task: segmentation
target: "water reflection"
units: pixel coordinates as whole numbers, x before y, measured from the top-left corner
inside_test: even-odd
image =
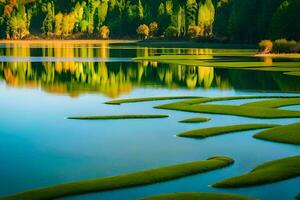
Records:
[[[67,43],[51,44],[45,43],[36,48],[29,44],[20,46],[9,45],[4,48],[0,48],[0,79],[3,79],[8,86],[18,87],[41,88],[49,93],[62,94],[77,96],[83,93],[97,92],[113,98],[120,96],[121,94],[128,93],[137,87],[160,87],[172,89],[182,88],[189,89],[203,88],[205,89],[216,88],[220,90],[227,90],[231,89],[242,90],[255,90],[259,91],[263,90],[292,91],[300,91],[300,85],[299,78],[285,75],[280,72],[267,72],[257,71],[220,69],[211,67],[197,66],[189,66],[173,64],[160,64],[156,62],[144,61],[139,63],[124,61],[124,58],[142,57],[154,55],[171,54],[208,55],[213,54],[213,50],[209,49],[185,48],[156,48],[138,47],[132,48],[111,46],[106,43],[96,45],[88,44],[81,46]],[[267,58],[264,62],[272,64],[272,59]],[[31,58],[28,60],[22,60],[16,61],[19,58]],[[105,59],[105,62],[98,62],[98,58]],[[4,60],[10,57],[13,61]],[[40,60],[32,61],[32,60],[40,57]],[[55,58],[55,60],[48,59],[46,58]]]

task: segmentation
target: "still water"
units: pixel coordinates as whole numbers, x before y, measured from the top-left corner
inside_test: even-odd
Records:
[[[134,44],[60,44],[32,45],[28,44],[0,45],[0,159],[0,196],[30,189],[84,179],[102,177],[184,162],[203,159],[216,155],[231,156],[236,162],[233,166],[207,173],[153,185],[93,194],[83,195],[64,199],[97,199],[110,200],[119,199],[130,200],[162,193],[189,191],[211,191],[244,194],[266,200],[292,200],[299,191],[300,177],[273,184],[242,189],[226,190],[215,189],[207,186],[219,180],[244,173],[264,162],[288,156],[300,154],[300,149],[298,146],[261,141],[250,137],[259,131],[249,131],[201,140],[178,138],[173,136],[183,131],[199,128],[246,123],[273,123],[286,124],[298,121],[298,119],[280,119],[266,120],[232,116],[191,113],[152,109],[153,106],[173,101],[147,102],[117,106],[103,104],[103,102],[117,98],[190,95],[205,96],[266,95],[297,95],[300,90],[300,77],[287,75],[280,71],[230,69],[199,66],[190,66],[143,61],[135,63],[132,58],[156,55],[177,54],[197,55],[241,52],[251,55],[255,54],[255,50],[234,50],[163,47],[147,47]],[[170,118],[158,119],[100,121],[68,121],[65,117],[79,115],[113,115],[115,114],[169,114]],[[177,121],[195,116],[212,117],[211,121],[201,124],[181,124]],[[248,61],[254,59],[263,62],[271,62],[258,58],[226,55],[227,59]],[[227,101],[227,104],[241,104],[250,100]],[[300,106],[291,106],[286,109],[299,110]]]

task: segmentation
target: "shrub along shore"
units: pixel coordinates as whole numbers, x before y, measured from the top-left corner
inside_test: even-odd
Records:
[[[279,39],[278,39],[274,41],[268,40],[263,40],[259,43],[260,49],[260,54],[270,54],[274,57],[276,57],[277,54],[286,54],[294,53],[294,56],[292,57],[300,57],[300,43],[293,40]]]
[[[124,188],[147,185],[176,179],[197,174],[202,173],[232,165],[235,162],[230,158],[222,156],[216,156],[209,159],[180,164],[164,167],[156,168],[138,172],[114,176],[110,177],[87,180],[83,180],[75,182],[69,183],[38,189],[23,192],[12,195],[6,197],[0,198],[2,200],[45,200],[65,197],[68,196],[83,194],[88,193],[106,191]]]

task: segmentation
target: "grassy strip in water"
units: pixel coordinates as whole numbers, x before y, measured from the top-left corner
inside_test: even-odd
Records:
[[[287,72],[283,74],[295,76],[300,76],[300,71],[290,71],[292,72]]]
[[[168,97],[155,97],[139,98],[123,99],[109,101],[104,103],[106,104],[119,105],[125,103],[135,103],[139,102],[154,101],[167,100],[184,99],[197,98],[193,96],[173,96]]]
[[[294,124],[285,125],[277,127],[271,128],[272,129],[265,130],[253,136],[254,138],[271,141],[276,142],[286,143],[291,144],[295,144],[300,145],[300,131],[299,133],[300,127],[300,123],[292,123]]]
[[[202,117],[195,117],[197,118],[192,118],[179,121],[181,123],[197,123],[206,122],[212,120],[210,118]]]
[[[169,60],[209,60],[213,59],[213,55],[212,54],[200,55],[177,55],[179,54],[173,55],[170,54],[166,55],[161,55],[145,57],[139,57],[133,58],[134,61],[138,61],[143,60],[152,61]]]
[[[269,108],[279,108],[279,107],[295,105],[300,105],[300,98],[281,98],[279,99],[273,99],[269,100],[259,101],[243,104],[242,106],[262,107]]]
[[[201,113],[220,114],[229,115],[233,115],[246,117],[259,118],[295,118],[300,117],[300,111],[296,111],[284,110],[273,108],[256,107],[248,106],[225,105],[209,104],[203,104],[210,102],[230,100],[249,99],[275,98],[283,102],[290,102],[295,101],[295,99],[300,97],[280,96],[235,96],[231,97],[220,97],[214,98],[208,97],[196,98],[188,100],[157,106],[154,108],[173,110]]]
[[[278,125],[266,124],[241,124],[239,125],[226,126],[207,128],[194,130],[182,133],[177,135],[177,136],[181,137],[200,138],[205,138],[220,135],[234,132],[238,132],[242,131],[259,129],[266,128],[270,128]]]
[[[217,59],[198,59],[194,58],[189,55],[183,55],[179,57],[177,56],[179,55],[162,55],[164,56],[160,56],[138,57],[133,59],[133,60],[138,62],[143,61],[156,61],[162,63],[172,64],[185,65],[199,66],[223,68],[242,68],[263,67],[271,67],[269,66],[278,67],[295,67],[299,66],[299,62],[274,62],[271,64],[264,62],[240,62],[224,61],[219,61],[219,63]]]
[[[76,182],[63,184],[55,186],[51,186],[46,188],[38,189],[20,193],[15,194],[11,196],[5,197],[0,199],[5,200],[39,200],[59,198],[68,196],[81,194],[94,192],[98,192],[131,187],[152,184],[166,181],[197,174],[225,167],[230,165],[234,162],[231,158],[220,156],[216,157],[213,157],[209,159],[180,164],[152,169],[147,170],[134,173],[127,174],[103,178],[88,180],[84,180]]]
[[[264,99],[269,98],[282,99],[299,98],[300,98],[299,96],[294,97],[286,96],[229,96],[225,97],[196,97],[192,99],[186,100],[184,101],[167,104],[167,105],[171,105],[173,104],[175,105],[179,103],[180,104],[185,104],[192,105],[205,103],[221,101],[235,100],[252,99]]]
[[[294,111],[271,108],[255,107],[244,106],[224,105],[203,104],[199,105],[190,105],[179,102],[178,103],[168,104],[157,106],[154,108],[173,110],[184,111],[188,112],[203,113],[215,114],[232,115],[245,117],[256,118],[264,118],[268,119],[275,118],[300,118],[300,111]]]
[[[236,188],[254,186],[281,181],[292,178],[300,176],[300,156],[294,156],[273,161],[260,165],[248,173],[243,175],[227,179],[213,184],[213,187],[222,188]]]
[[[82,116],[68,117],[68,119],[79,120],[106,120],[123,119],[146,119],[161,118],[165,118],[170,117],[167,115],[114,115],[110,116]]]
[[[281,53],[277,54],[271,53],[269,54],[257,54],[254,56],[258,57],[262,57],[266,58],[264,57],[277,58],[300,58],[300,54],[298,53]]]
[[[232,194],[219,193],[195,192],[184,192],[182,193],[176,193],[159,195],[145,198],[140,199],[143,200],[254,200],[256,199],[244,196]]]

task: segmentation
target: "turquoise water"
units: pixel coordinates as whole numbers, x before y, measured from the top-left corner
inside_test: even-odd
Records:
[[[173,86],[157,81],[149,82],[155,79],[156,74],[148,75],[147,80],[145,73],[140,80],[132,80],[131,88],[125,90],[122,86],[108,88],[109,92],[95,83],[86,82],[78,84],[70,75],[63,74],[52,82],[47,82],[43,77],[45,73],[40,69],[43,65],[36,66],[37,73],[29,75],[28,68],[24,76],[19,68],[24,69],[20,66],[5,61],[0,71],[4,74],[3,79],[0,83],[0,156],[1,160],[0,169],[0,195],[6,195],[25,190],[56,184],[90,178],[102,177],[138,171],[144,169],[203,159],[216,155],[223,155],[232,157],[236,161],[233,166],[207,173],[153,185],[70,197],[64,199],[120,199],[129,200],[156,194],[187,191],[212,191],[244,194],[266,200],[272,200],[276,199],[285,200],[293,199],[299,191],[300,178],[292,179],[273,184],[241,189],[218,190],[208,186],[219,180],[244,173],[261,163],[279,158],[300,154],[300,148],[294,145],[280,144],[253,139],[251,136],[260,130],[235,133],[201,140],[189,139],[174,137],[178,133],[192,129],[246,123],[271,123],[286,124],[299,121],[299,119],[272,119],[268,120],[231,116],[189,113],[183,112],[153,109],[153,106],[174,101],[172,100],[131,104],[124,104],[120,106],[102,104],[113,98],[132,98],[137,97],[190,95],[219,97],[220,96],[251,95],[297,95],[297,90],[287,94],[287,90],[281,90],[269,88],[266,92],[261,85],[252,85],[253,89],[243,88],[239,85],[232,84],[228,87],[222,88],[213,84],[205,88],[200,85],[190,88],[182,83],[178,88],[174,79]],[[89,121],[76,121],[65,119],[69,116],[88,115],[113,115],[115,114],[167,114],[171,117],[164,119]],[[198,116],[209,117],[213,119],[207,123],[193,124],[183,124],[176,121]],[[227,101],[226,103],[235,105],[251,101],[250,100]],[[7,69],[11,69],[15,79],[7,76]],[[299,110],[299,106],[292,106],[285,109]],[[232,72],[224,70],[221,72],[228,75]],[[50,86],[57,86],[54,92]],[[126,72],[126,64],[121,68]],[[218,77],[217,69],[213,74]],[[162,66],[167,68],[172,66]],[[271,74],[265,76],[275,76]]]

